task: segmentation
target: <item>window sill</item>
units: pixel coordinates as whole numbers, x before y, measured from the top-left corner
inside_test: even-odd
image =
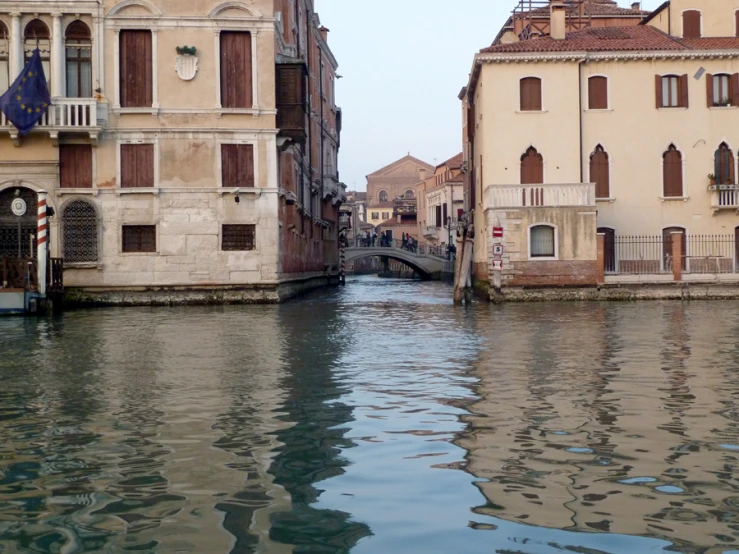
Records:
[[[528,261],[559,261],[557,256],[552,257],[544,256],[539,257],[535,257],[529,256]]]
[[[129,108],[118,107],[116,108],[111,108],[110,112],[115,115],[140,114],[154,115],[154,116],[158,115],[159,111],[159,107],[133,107]]]
[[[129,194],[150,194],[156,196],[160,194],[161,189],[157,187],[123,187],[121,188],[116,188],[115,190],[116,196],[119,196]]]
[[[125,252],[119,251],[118,255],[126,257],[131,256],[159,256],[159,252]]]
[[[98,262],[68,262],[64,261],[64,269],[103,269],[103,265]]]
[[[257,105],[251,108],[217,108],[213,111],[219,116],[226,115],[251,115],[257,118],[262,112]]]
[[[238,195],[243,194],[250,194],[261,195],[261,189],[254,187],[241,187],[237,188],[222,188],[218,189],[218,194],[221,196],[228,194]]]
[[[739,106],[710,106],[709,109],[716,110],[734,110],[739,109]]]
[[[659,197],[662,202],[679,201],[687,202],[690,198],[691,197],[683,196],[677,196],[673,197]]]
[[[548,113],[548,110],[516,110],[515,113],[520,114],[530,114],[528,115],[535,114],[543,114]]]
[[[606,197],[608,198],[597,198],[595,199],[596,203],[612,203],[616,201],[616,198],[610,197]]]
[[[659,111],[663,111],[667,112],[672,111],[686,111],[689,109],[686,107],[677,106],[673,107],[660,107],[656,109]]]
[[[55,196],[72,195],[89,195],[97,197],[99,194],[99,189],[93,188],[55,188]]]
[[[589,108],[584,110],[587,113],[592,113],[607,112],[611,112],[615,111],[611,108],[599,109],[591,109]]]

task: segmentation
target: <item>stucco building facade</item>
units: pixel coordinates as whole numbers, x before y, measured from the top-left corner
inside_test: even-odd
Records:
[[[418,199],[418,233],[424,243],[439,246],[447,246],[455,243],[456,228],[460,212],[464,212],[464,176],[462,171],[463,159],[463,154],[459,153],[436,167],[434,173],[416,185],[416,195]]]
[[[51,255],[65,259],[64,283],[90,301],[155,301],[152,295],[168,292],[167,301],[207,300],[214,290],[226,301],[278,300],[303,287],[324,282],[338,270],[338,209],[343,193],[336,168],[341,116],[333,95],[336,66],[311,0],[264,0],[221,2],[217,0],[66,0],[46,1],[0,1],[0,72],[12,83],[38,44],[53,98],[49,112],[28,136],[20,137],[4,117],[0,123],[0,201],[20,188],[25,195],[48,190]]]
[[[503,285],[585,285],[597,283],[597,231],[605,235],[656,235],[673,232],[689,235],[717,235],[738,237],[726,263],[736,264],[739,247],[736,153],[739,111],[739,0],[721,2],[673,0],[635,26],[566,31],[565,2],[550,2],[551,35],[490,47],[477,54],[468,86],[462,91],[465,153],[470,169],[466,192],[467,209],[474,209],[475,237],[474,271],[478,282],[490,283],[494,243],[502,247]],[[496,227],[504,237],[492,237]],[[691,257],[689,244],[684,256]]]

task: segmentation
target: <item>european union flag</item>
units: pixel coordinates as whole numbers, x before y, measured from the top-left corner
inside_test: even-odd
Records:
[[[48,110],[51,100],[47,82],[44,73],[39,49],[36,49],[26,66],[7,92],[0,97],[0,108],[7,118],[11,122],[17,127],[21,135],[27,135]]]

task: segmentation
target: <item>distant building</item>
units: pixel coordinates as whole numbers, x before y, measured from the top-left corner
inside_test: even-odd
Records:
[[[688,272],[707,260],[724,271],[739,272],[739,190],[737,186],[737,130],[739,120],[739,0],[671,0],[643,19],[639,26],[601,28],[594,26],[567,32],[568,1],[551,0],[549,36],[486,47],[476,55],[469,82],[460,95],[465,113],[465,158],[470,168],[466,199],[467,209],[474,209],[475,237],[474,274],[479,283],[491,282],[494,244],[502,246],[503,286],[594,285],[598,278],[597,232],[603,234],[606,271],[617,272],[631,261],[628,253],[617,250],[614,237],[621,235],[648,235],[657,237],[655,253],[640,253],[658,272],[667,270],[673,255],[670,234],[682,234],[684,270]],[[692,235],[722,235],[736,242],[722,252],[697,251],[690,243]]]
[[[418,199],[418,234],[422,237],[422,241],[432,245],[447,246],[456,242],[456,227],[460,213],[464,211],[464,176],[462,172],[463,160],[463,153],[459,153],[436,167],[433,175],[416,185],[416,195]]]

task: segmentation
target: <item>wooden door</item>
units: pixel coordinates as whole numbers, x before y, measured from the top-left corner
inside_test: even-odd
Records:
[[[616,263],[615,240],[615,230],[610,228],[598,228],[596,232],[605,234],[604,241],[604,260],[605,272],[610,273],[616,272]]]

